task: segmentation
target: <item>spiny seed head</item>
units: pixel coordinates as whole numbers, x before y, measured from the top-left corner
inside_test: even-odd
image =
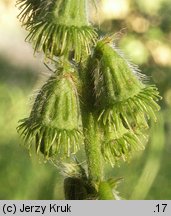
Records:
[[[64,56],[68,57],[72,56],[75,61],[79,62],[84,55],[90,54],[90,50],[91,46],[95,43],[97,37],[97,33],[95,31],[90,25],[87,19],[86,4],[86,0],[70,0],[72,1],[65,0],[61,1],[51,0],[53,1],[43,0],[36,1],[30,0],[26,0],[24,1],[18,0],[18,4],[21,11],[19,15],[21,21],[26,28],[30,32],[26,38],[29,42],[33,42],[35,52],[44,51],[46,57],[52,58],[56,56]]]
[[[131,157],[134,152],[136,151],[143,150],[144,148],[142,141],[142,134],[140,134],[141,138],[140,140],[138,132],[129,130],[124,127],[122,121],[118,119],[117,121],[120,121],[119,125],[117,125],[117,129],[115,124],[107,124],[104,130],[104,139],[102,143],[102,154],[106,162],[107,161],[108,162],[113,166],[118,163],[121,159],[124,161],[128,161]]]
[[[131,121],[133,118],[138,124],[137,114],[144,119],[144,114],[149,118],[156,120],[155,111],[159,111],[159,107],[156,102],[160,97],[156,87],[143,84],[138,78],[136,74],[135,68],[132,68],[130,63],[121,55],[119,54],[117,49],[116,49],[105,41],[101,40],[97,44],[95,48],[94,53],[92,57],[92,61],[94,62],[92,71],[94,82],[94,90],[96,97],[96,105],[99,110],[101,114],[99,119],[103,119],[104,124],[109,120],[115,118],[115,114],[120,116],[126,123],[131,117]]]
[[[36,145],[36,150],[37,152],[41,151],[47,157],[51,156],[55,156],[59,157],[68,156],[77,152],[82,141],[82,124],[81,120],[77,89],[76,86],[77,86],[76,81],[75,83],[76,78],[74,73],[70,71],[66,71],[64,67],[58,71],[58,74],[51,76],[41,89],[35,100],[30,116],[28,118],[21,120],[21,124],[18,126],[18,130],[24,138],[27,143],[29,143],[28,147],[30,148],[32,141],[34,141]]]
[[[105,159],[113,165],[121,158],[125,160],[129,159],[133,151],[143,149],[143,147],[137,135],[143,134],[144,130],[148,128],[148,119],[156,120],[155,112],[159,110],[160,108],[156,102],[160,99],[159,93],[157,89],[154,85],[145,85],[139,77],[139,70],[128,61],[124,56],[112,43],[111,38],[105,38],[97,42],[93,54],[90,59],[90,65],[88,66],[94,85],[94,90],[95,100],[94,106],[98,113],[98,120],[104,132],[104,141],[102,145],[102,153]]]

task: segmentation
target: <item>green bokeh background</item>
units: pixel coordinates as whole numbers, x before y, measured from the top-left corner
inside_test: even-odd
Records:
[[[98,27],[99,24],[102,32],[116,33],[119,38],[116,42],[133,62],[139,65],[144,74],[148,75],[150,83],[155,83],[159,89],[161,95],[163,99],[160,103],[162,109],[159,115],[157,124],[153,124],[150,133],[150,139],[145,151],[139,153],[128,163],[123,163],[113,169],[107,166],[107,176],[123,177],[124,181],[119,186],[120,195],[126,199],[171,199],[171,140],[171,42],[171,0],[158,0],[154,1],[140,0],[121,0],[103,0],[98,2],[98,9],[92,13],[92,18]],[[14,0],[1,0],[0,3],[0,199],[64,199],[62,183],[63,179],[56,167],[49,163],[45,163],[42,159],[34,154],[30,157],[16,131],[17,124],[18,120],[27,116],[31,108],[30,98],[34,91],[40,85],[38,81],[44,79],[39,75],[42,73],[46,74],[48,70],[43,64],[42,55],[33,56],[32,46],[24,42],[26,33],[21,27],[16,17],[17,11]],[[104,6],[112,4],[109,11],[104,10]]]

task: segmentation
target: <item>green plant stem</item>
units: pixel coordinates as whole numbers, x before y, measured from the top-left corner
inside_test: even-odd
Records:
[[[94,117],[91,112],[89,113],[84,113],[83,122],[84,126],[85,142],[85,148],[87,159],[88,169],[89,175],[89,179],[90,181],[93,185],[99,182],[103,179],[103,171],[102,160],[101,151],[100,138],[99,129],[96,121]]]
[[[103,163],[101,152],[101,144],[99,128],[97,121],[95,117],[91,112],[84,113],[83,123],[84,125],[85,145],[85,149],[87,158],[88,171],[89,177],[89,181],[92,186],[98,186],[98,196],[97,194],[98,199],[103,200],[113,200],[115,199],[111,188],[108,183],[104,182]]]
[[[101,144],[100,129],[97,121],[97,117],[94,111],[94,95],[92,91],[92,76],[89,69],[85,70],[81,64],[80,66],[80,79],[82,84],[82,90],[81,95],[80,93],[82,104],[81,102],[82,119],[84,135],[85,139],[84,144],[85,142],[85,150],[87,159],[88,173],[89,181],[92,185],[96,185],[101,181],[103,180],[103,165],[102,161]],[[92,62],[86,62],[89,64]]]

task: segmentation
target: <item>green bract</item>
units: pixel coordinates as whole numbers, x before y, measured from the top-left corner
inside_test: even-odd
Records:
[[[108,179],[107,181],[103,181],[99,182],[98,187],[98,198],[101,200],[119,200],[122,198],[119,195],[118,191],[116,190],[118,185],[122,179],[123,178],[114,179],[110,178],[112,179]]]
[[[90,54],[90,50],[91,46],[95,43],[97,36],[96,32],[90,25],[87,19],[86,8],[86,0],[65,0],[61,1],[53,0],[50,1],[46,0],[32,1],[34,0],[27,0],[23,1],[19,0],[18,3],[21,12],[19,16],[24,25],[29,32],[26,40],[33,42],[35,51],[44,51],[46,57],[52,58],[55,56],[64,56],[73,58],[76,61],[80,61],[84,54]]]
[[[37,96],[30,115],[29,117],[20,121],[22,122],[18,128],[19,131],[25,139],[27,143],[32,143],[32,139],[36,144],[36,148],[37,152],[41,151],[46,157],[55,155],[61,157],[66,156],[70,156],[72,153],[75,154],[79,148],[79,146],[82,142],[82,127],[78,97],[77,89],[76,87],[77,83],[76,78],[73,72],[69,71],[65,68],[60,68],[54,75],[49,78],[47,82],[43,86]]]

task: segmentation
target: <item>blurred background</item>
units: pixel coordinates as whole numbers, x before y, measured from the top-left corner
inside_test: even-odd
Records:
[[[150,139],[145,151],[139,153],[128,163],[122,163],[120,166],[113,169],[107,166],[107,176],[123,177],[124,181],[119,186],[120,195],[126,199],[171,199],[171,136],[171,32],[171,0],[98,0],[96,10],[91,5],[92,11],[90,17],[93,23],[101,29],[102,35],[107,32],[111,34],[116,33],[117,40],[116,42],[120,47],[132,61],[139,66],[143,73],[149,76],[149,82],[156,84],[163,98],[160,104],[162,109],[159,115],[157,124],[152,124],[150,132]],[[17,18],[18,11],[13,0],[1,0],[0,3],[0,199],[64,199],[62,185],[63,177],[60,176],[58,170],[51,164],[42,162],[43,160],[34,155],[30,157],[16,131],[18,120],[28,116],[31,108],[31,99],[32,95],[39,85],[40,81],[44,75],[48,73],[47,69],[44,65],[41,55],[33,56],[33,50],[30,44],[24,41],[27,33],[21,26]]]

